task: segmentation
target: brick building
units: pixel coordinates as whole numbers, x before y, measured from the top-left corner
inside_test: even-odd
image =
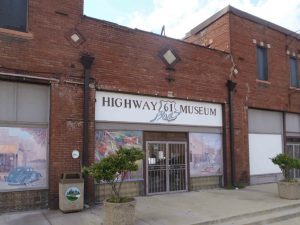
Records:
[[[7,0],[0,2],[0,9],[7,9],[0,16],[0,191],[0,211],[47,207],[58,208],[58,185],[62,172],[80,172],[81,166],[90,164],[117,150],[119,146],[136,146],[145,150],[145,159],[139,163],[139,171],[129,176],[125,186],[126,195],[148,195],[167,192],[187,191],[233,184],[267,182],[277,177],[278,171],[271,167],[266,171],[252,169],[260,166],[256,156],[264,157],[273,154],[271,147],[277,151],[295,151],[299,129],[299,97],[297,76],[290,81],[290,68],[295,68],[299,51],[299,35],[231,7],[223,10],[189,32],[184,41],[178,40],[88,17],[83,15],[83,0],[47,1],[42,5],[36,0],[25,1]],[[108,193],[106,184],[94,184],[93,180],[85,179],[85,200],[90,204],[101,201]],[[256,59],[264,59],[268,55],[268,77],[256,71]],[[81,153],[78,159],[72,158],[72,150],[77,150]],[[260,156],[261,144],[268,146],[265,154]],[[258,61],[260,72],[266,69]],[[266,126],[261,126],[261,120],[267,121]],[[276,144],[270,147],[265,141]],[[241,27],[245,28],[245,32],[241,32]]]
[[[277,180],[276,170],[270,162],[267,156],[284,151],[290,154],[298,156],[299,142],[299,112],[300,108],[299,71],[297,65],[300,55],[300,49],[299,34],[229,6],[228,6],[187,33],[185,41],[202,45],[210,45],[210,47],[228,52],[232,58],[232,63],[238,73],[232,78],[236,84],[234,100],[234,140],[236,164],[235,163],[237,181],[243,181],[253,183],[269,182]]]

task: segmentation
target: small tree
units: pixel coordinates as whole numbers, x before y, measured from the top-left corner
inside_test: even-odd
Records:
[[[137,160],[143,159],[143,153],[141,149],[135,148],[123,148],[121,147],[116,153],[108,156],[97,162],[93,164],[89,167],[84,168],[84,173],[94,177],[97,182],[101,181],[106,182],[111,185],[112,191],[112,197],[108,200],[111,202],[118,202],[118,203],[126,201],[126,198],[122,198],[120,195],[121,188],[124,181],[130,171],[138,171],[138,166],[136,163]]]
[[[271,159],[274,164],[279,166],[283,174],[285,182],[286,181],[291,182],[296,181],[291,177],[290,170],[293,169],[300,169],[300,160],[296,159],[291,157],[286,154],[278,154],[276,157],[272,158]]]

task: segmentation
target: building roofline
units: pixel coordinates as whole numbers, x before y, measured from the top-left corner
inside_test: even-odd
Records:
[[[189,45],[197,47],[206,49],[208,50],[218,52],[226,55],[230,54],[228,52],[216,49],[215,49],[200,45],[184,41],[183,40],[165,36],[160,35],[152,32],[141,30],[136,28],[132,28],[121,25],[108,21],[92,17],[86,16],[88,15],[83,15],[83,18],[88,20],[92,20],[96,22],[101,23],[114,28],[131,32],[143,33],[146,34],[151,35],[162,38],[178,42],[185,45]]]
[[[300,34],[297,33],[293,31],[287,29],[283,27],[270,22],[253,15],[228,5],[203,22],[198,25],[188,32],[183,39],[185,39],[189,37],[198,33],[223,16],[228,13],[231,13],[237,16],[251,21],[256,23],[261,24],[272,29],[280,32],[286,35],[288,35],[298,39],[300,39]]]

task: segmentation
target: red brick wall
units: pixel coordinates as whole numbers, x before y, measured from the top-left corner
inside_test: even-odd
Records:
[[[284,34],[256,23],[241,18],[234,15],[230,15],[230,27],[231,51],[239,72],[236,79],[237,85],[235,115],[236,113],[236,124],[240,124],[241,132],[236,133],[236,138],[239,142],[236,147],[238,157],[237,164],[240,179],[246,179],[249,168],[248,145],[248,127],[247,108],[259,108],[280,111],[295,112],[300,113],[300,95],[299,91],[289,96],[294,90],[290,88],[290,80],[289,57],[286,53],[287,48],[295,52],[300,48],[300,42],[294,38],[288,37]],[[268,83],[262,82],[256,80],[257,73],[256,68],[256,44],[252,43],[254,38],[258,43],[263,42],[272,46],[268,51]]]
[[[27,190],[29,191],[4,192],[0,194],[0,211],[1,213],[6,212],[16,211],[27,210],[32,210],[48,208],[48,191],[46,190]]]
[[[194,43],[199,45],[208,46],[208,44],[211,48],[216,49],[220,49],[218,50],[229,52],[230,50],[230,31],[229,14],[226,14],[220,18],[210,25],[197,33],[185,39],[186,42]]]
[[[96,21],[92,19],[86,18],[78,28],[85,36],[88,40],[84,45],[85,51],[92,52],[95,57],[95,65],[92,69],[92,73],[96,80],[96,86],[101,89],[121,91],[153,95],[157,94],[162,96],[166,96],[168,91],[172,91],[177,98],[223,102],[226,95],[226,89],[224,88],[229,69],[229,62],[226,58],[226,54],[194,45],[140,31],[136,31],[123,27],[112,25],[108,23]],[[175,67],[175,71],[170,73],[175,76],[175,82],[169,84],[165,79],[169,73],[164,64],[158,55],[160,51],[167,47],[172,47],[182,60]],[[101,31],[96,34],[95,30]]]
[[[300,112],[299,111],[300,102],[298,101],[296,96],[300,97],[299,94],[295,94],[295,101],[292,101],[290,105],[288,103],[288,94],[292,91],[290,88],[290,72],[288,60],[289,58],[285,51],[288,49],[297,53],[297,51],[300,47],[300,41],[294,38],[288,37],[284,34],[261,25],[254,23],[233,15],[230,18],[231,24],[231,50],[234,55],[239,70],[242,74],[238,74],[237,82],[241,83],[240,88],[244,95],[249,97],[245,103],[250,107],[266,108],[276,110]],[[254,38],[258,42],[264,41],[263,42],[272,46],[268,51],[269,84],[264,84],[256,80],[256,45],[252,42]],[[250,93],[247,96],[246,93]]]
[[[237,171],[237,177],[239,182],[249,182],[249,164],[248,141],[248,108],[259,108],[280,111],[300,113],[300,92],[294,89],[290,88],[290,71],[288,61],[289,57],[286,53],[286,49],[299,54],[300,45],[300,41],[294,38],[267,27],[245,19],[230,13],[220,18],[195,36],[190,37],[187,41],[191,41],[197,43],[202,44],[204,39],[218,39],[222,41],[229,43],[229,51],[232,55],[235,64],[239,72],[234,80],[237,84],[234,98],[235,147]],[[263,42],[272,46],[268,51],[268,60],[269,78],[268,82],[257,81],[256,76],[256,44],[252,43],[254,38],[258,43]],[[229,39],[224,38],[215,30],[221,26],[221,31],[230,28]],[[214,45],[216,49],[224,50],[224,46],[220,45]]]
[[[83,105],[83,85],[66,83],[67,80],[82,82],[83,74],[82,66],[79,61],[81,52],[81,49],[75,48],[65,37],[68,32],[77,24],[81,22],[83,7],[82,0],[70,0],[62,2],[57,0],[49,0],[42,3],[39,1],[31,0],[29,3],[29,12],[28,27],[29,35],[25,38],[17,33],[11,35],[4,31],[0,32],[0,50],[4,53],[0,55],[0,71],[5,72],[17,73],[50,78],[58,78],[60,82],[51,82],[51,105],[50,120],[49,175],[49,204],[52,209],[58,207],[58,184],[60,176],[63,172],[74,171],[80,171],[80,159],[75,160],[71,158],[71,153],[74,148],[82,151],[82,137],[83,117],[82,113]],[[94,152],[93,139],[94,115],[93,104],[91,104],[90,125],[91,132],[90,152]],[[92,87],[90,96],[94,101],[94,90]],[[30,82],[41,82],[37,80],[30,80]]]
[[[49,0],[42,3],[37,0],[29,0],[29,35],[12,35],[0,29],[0,71],[5,72],[18,73],[59,79],[51,83],[50,141],[49,158],[49,206],[55,209],[58,205],[58,184],[61,173],[71,171],[80,171],[80,160],[71,159],[71,153],[74,148],[82,151],[83,113],[83,84],[83,68],[79,61],[81,54],[88,52],[94,56],[95,60],[91,70],[91,75],[89,129],[90,136],[89,147],[89,162],[94,161],[94,135],[95,119],[94,110],[95,88],[105,90],[118,91],[163,96],[167,96],[168,91],[173,91],[176,98],[225,103],[227,94],[225,85],[230,69],[230,62],[224,53],[145,32],[119,26],[106,22],[82,17],[82,0],[57,1]],[[174,49],[181,59],[173,72],[168,71],[158,55],[161,50],[168,47]],[[86,41],[77,48],[66,39],[66,35],[73,29],[78,30],[84,37]],[[170,72],[175,77],[175,81],[171,83],[167,82],[165,78]],[[93,197],[93,183],[90,179],[88,188],[91,200]]]
[[[204,40],[211,39],[218,43],[223,43],[218,45],[211,45],[217,49],[224,50],[224,46],[229,45],[229,51],[232,55],[234,63],[239,72],[234,80],[237,84],[234,99],[235,149],[236,155],[237,176],[238,182],[249,182],[249,165],[248,142],[248,108],[259,108],[280,111],[300,113],[300,92],[290,88],[290,80],[289,57],[286,53],[286,49],[299,54],[300,45],[300,41],[294,38],[267,27],[237,16],[231,13],[223,16],[206,28],[197,34],[185,40],[187,41],[199,44],[203,44]],[[268,51],[268,60],[269,78],[268,82],[257,81],[256,60],[256,44],[252,43],[254,38],[258,43],[263,42],[272,46]],[[229,33],[224,31],[229,29]]]

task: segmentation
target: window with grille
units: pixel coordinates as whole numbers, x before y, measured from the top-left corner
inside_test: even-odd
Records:
[[[294,157],[292,158],[300,159],[300,143],[288,143],[287,145],[286,152],[289,156]],[[300,179],[300,169],[291,169],[289,172],[291,176],[291,177]]]

